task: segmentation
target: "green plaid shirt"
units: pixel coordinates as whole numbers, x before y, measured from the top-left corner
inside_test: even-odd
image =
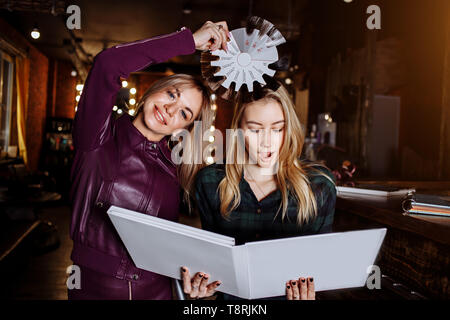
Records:
[[[195,186],[195,193],[196,205],[200,215],[203,229],[235,238],[237,244],[254,241],[299,236],[331,232],[334,215],[336,198],[336,188],[332,182],[317,171],[324,173],[335,181],[334,177],[329,170],[321,166],[314,166],[315,169],[306,169],[312,190],[315,196],[318,210],[316,218],[312,219],[307,223],[302,225],[297,225],[297,216],[298,208],[295,200],[290,194],[288,208],[283,222],[281,211],[276,215],[282,201],[281,191],[277,189],[259,202],[258,201],[246,180],[242,177],[240,183],[241,203],[230,215],[227,221],[220,213],[220,198],[218,192],[218,185],[225,175],[225,166],[221,164],[214,164],[201,169],[196,177]]]

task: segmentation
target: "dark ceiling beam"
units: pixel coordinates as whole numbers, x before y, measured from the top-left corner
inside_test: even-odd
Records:
[[[9,11],[24,11],[33,12],[50,13],[54,15],[65,14],[66,6],[65,1],[61,0],[33,0],[35,1],[29,0],[0,0],[0,9],[5,9]]]

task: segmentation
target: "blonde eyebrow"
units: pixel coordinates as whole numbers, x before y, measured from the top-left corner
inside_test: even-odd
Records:
[[[261,123],[255,121],[249,120],[251,121],[246,121],[247,124],[254,124],[262,126],[262,123]],[[284,120],[280,120],[278,121],[274,122],[270,125],[280,124],[278,123],[283,123],[286,121]]]

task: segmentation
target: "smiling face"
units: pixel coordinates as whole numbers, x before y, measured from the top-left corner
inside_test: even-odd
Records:
[[[245,131],[245,139],[246,149],[252,162],[263,168],[271,168],[277,163],[279,156],[279,152],[283,143],[284,135],[285,119],[281,105],[275,100],[270,98],[267,98],[244,105],[245,109],[239,126]]]
[[[200,112],[202,105],[203,97],[201,91],[196,88],[188,88],[190,87],[181,88],[169,87],[153,94],[147,97],[141,110],[133,122],[138,130],[151,141],[158,141],[167,135],[171,135],[179,129],[185,128],[191,124],[196,119]]]

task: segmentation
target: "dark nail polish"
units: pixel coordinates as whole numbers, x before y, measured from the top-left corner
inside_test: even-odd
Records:
[[[311,283],[312,281],[313,283],[313,278],[312,277],[309,279]]]
[[[295,287],[296,283],[295,281],[291,283],[293,284],[291,285],[294,285]]]
[[[305,283],[305,279],[303,277],[301,280],[302,283]]]
[[[183,267],[181,268],[182,272],[186,272],[186,269]]]
[[[220,281],[218,284],[217,282],[217,286],[220,286],[221,285]]]
[[[204,276],[201,274],[199,274],[199,277],[202,278]]]
[[[205,276],[202,277],[207,280],[209,277],[205,275]]]
[[[290,286],[287,286],[287,289],[290,289]]]

